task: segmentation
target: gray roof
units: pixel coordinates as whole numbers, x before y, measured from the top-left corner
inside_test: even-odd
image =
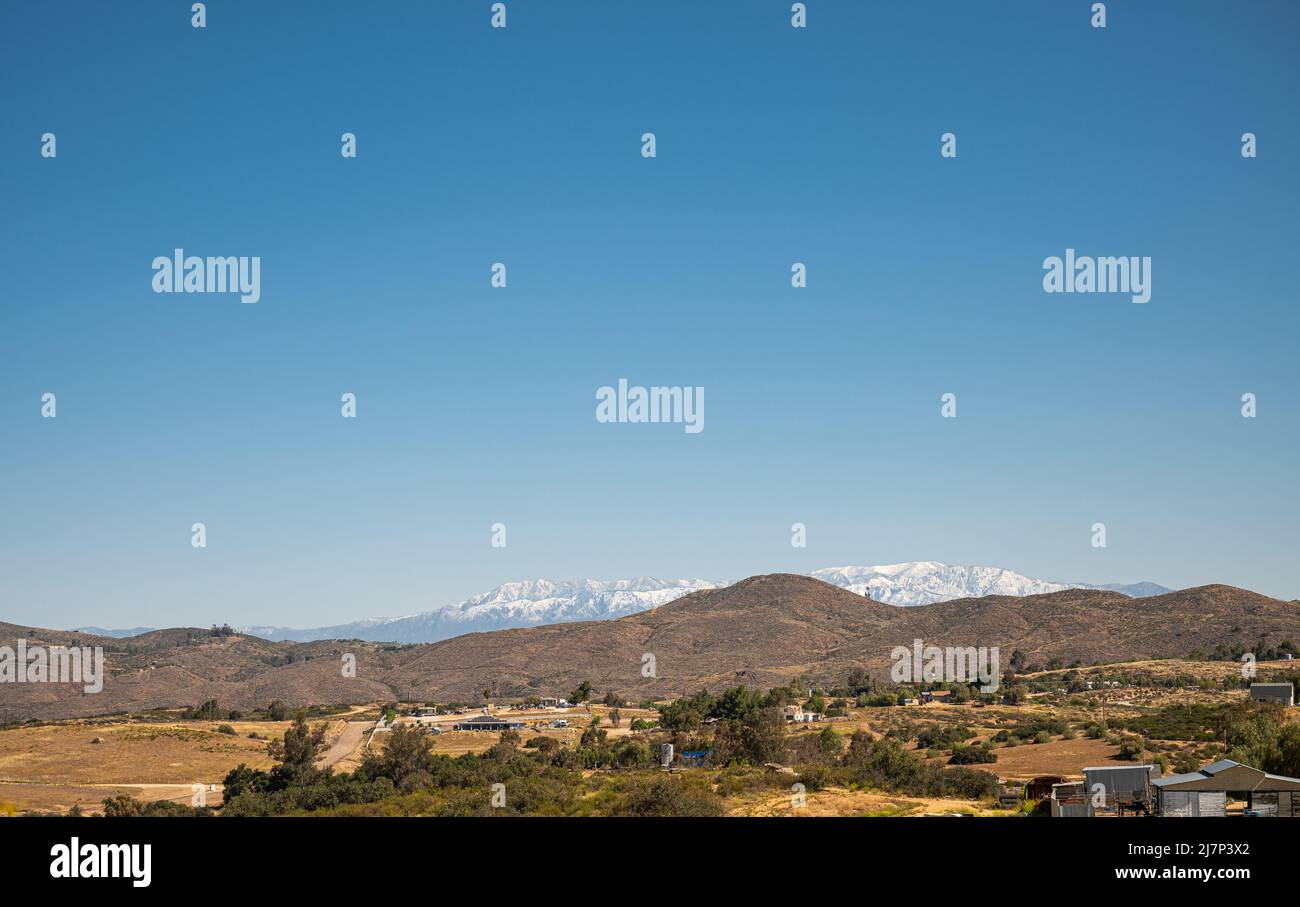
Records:
[[[1171,775],[1156,779],[1152,783],[1156,786],[1162,788],[1167,786],[1208,779],[1226,770],[1237,767],[1242,767],[1254,772],[1259,770],[1230,759],[1223,759],[1202,767],[1197,771],[1175,775]],[[1267,780],[1300,784],[1300,779],[1261,772]]]
[[[1242,765],[1241,763],[1228,759],[1223,759],[1207,765],[1198,770],[1192,772],[1168,776],[1154,780],[1153,784],[1159,787],[1163,787],[1198,780],[1204,780],[1231,768]]]
[[[1178,784],[1206,778],[1208,775],[1199,771],[1167,776],[1153,780],[1152,785],[1162,788],[1169,785],[1174,785]]]
[[[1202,767],[1199,772],[1208,775],[1213,775],[1242,764],[1230,759],[1222,759],[1208,765]]]

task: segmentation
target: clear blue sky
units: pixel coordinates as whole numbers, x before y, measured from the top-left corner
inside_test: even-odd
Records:
[[[310,625],[430,609],[514,579],[648,575],[729,580],[755,573],[922,559],[1004,566],[1040,578],[1075,581],[1227,582],[1285,598],[1300,597],[1296,285],[1300,7],[1291,2],[1110,2],[1107,30],[1089,28],[1088,2],[809,2],[809,28],[791,29],[788,2],[510,2],[507,30],[488,28],[488,2],[213,2],[205,31],[190,28],[188,3],[6,3],[0,6],[0,300],[0,619],[46,626],[239,623]],[[154,295],[150,262],[179,246],[193,254],[261,256],[262,302],[243,306],[235,296]],[[1070,247],[1083,254],[1152,256],[1153,298],[1044,294],[1041,261]],[[594,391],[618,380],[705,387],[707,427],[597,424]],[[493,261],[509,265],[508,289],[488,286]],[[808,263],[808,288],[790,287],[791,262]],[[359,418],[341,419],[339,396],[358,394]],[[958,159],[939,157],[941,133],[958,135]],[[1241,158],[1242,132],[1258,134],[1259,158]],[[208,548],[190,547],[192,522],[208,524]],[[358,135],[358,158],[339,156],[342,132]],[[40,418],[42,393],[57,393],[58,418]],[[939,417],[944,392],[958,395],[958,418]],[[1240,417],[1244,392],[1258,395],[1259,418]],[[644,131],[657,133],[658,158],[640,157]],[[790,547],[793,522],[808,525],[807,549]],[[39,156],[44,132],[57,133],[58,158]],[[508,548],[488,544],[495,521],[508,525]],[[1107,524],[1108,548],[1091,547],[1092,523]]]

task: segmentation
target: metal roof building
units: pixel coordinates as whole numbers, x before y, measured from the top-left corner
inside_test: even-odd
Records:
[[[1151,783],[1161,775],[1160,766],[1151,764],[1090,767],[1084,768],[1085,784],[1090,800],[1097,802],[1094,798],[1097,793],[1103,793],[1097,807],[1106,811],[1115,810],[1122,814],[1125,809],[1146,814],[1154,798]]]
[[[1091,817],[1096,814],[1091,800],[1086,793],[1085,782],[1066,782],[1053,785],[1049,802],[1051,817]]]
[[[1246,793],[1248,800],[1248,812],[1253,815],[1291,817],[1300,816],[1300,779],[1271,774],[1229,759],[1223,759],[1205,766],[1197,771],[1156,779],[1152,783],[1156,790],[1158,814],[1164,816],[1225,816],[1228,793]]]
[[[1255,701],[1278,703],[1287,706],[1294,706],[1294,686],[1290,683],[1251,683],[1250,688],[1250,698]]]
[[[454,725],[455,730],[498,731],[509,729],[522,729],[526,727],[525,723],[517,721],[510,721],[490,716],[482,715],[460,722]]]

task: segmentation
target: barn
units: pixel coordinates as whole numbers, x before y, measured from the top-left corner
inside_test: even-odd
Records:
[[[491,716],[481,715],[455,724],[454,729],[460,731],[502,731],[508,729],[516,730],[526,728],[525,723],[517,721],[509,721]]]
[[[1250,688],[1250,697],[1253,701],[1277,703],[1288,707],[1294,705],[1294,686],[1290,683],[1251,683]]]
[[[1245,794],[1248,802],[1247,814],[1256,816],[1291,817],[1300,816],[1300,779],[1270,774],[1226,758],[1202,767],[1198,771],[1165,777],[1154,781],[1158,816],[1225,816],[1229,794]]]
[[[1147,813],[1153,801],[1152,782],[1162,774],[1159,766],[1149,764],[1088,767],[1084,769],[1086,788],[1091,798],[1099,792],[1105,794],[1099,805],[1105,811],[1117,811],[1121,816],[1126,809],[1139,813]]]

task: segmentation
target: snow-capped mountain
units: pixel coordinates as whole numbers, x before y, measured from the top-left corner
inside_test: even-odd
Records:
[[[1003,568],[978,566],[955,566],[929,561],[921,561],[879,566],[826,568],[812,573],[813,577],[883,603],[905,606],[924,605],[961,598],[993,595],[1024,596],[1081,588],[1115,591],[1136,598],[1163,594],[1172,590],[1154,583],[1112,584],[1063,583],[1030,578]]]
[[[936,562],[923,561],[879,566],[855,566],[821,569],[810,574],[815,578],[884,603],[906,606],[923,605],[960,598],[990,595],[1024,596],[1054,592],[1079,586],[1029,578],[1003,568],[975,566],[951,566]]]
[[[340,625],[307,629],[275,627],[240,627],[240,632],[274,640],[362,639],[371,641],[409,643],[433,642],[473,632],[567,622],[616,618],[657,607],[687,594],[720,585],[697,579],[659,580],[648,576],[625,580],[529,581],[507,583],[460,603],[424,613],[395,618],[367,619]],[[884,603],[905,606],[922,605],[951,599],[992,595],[1026,596],[1076,588],[1111,589],[1137,598],[1171,591],[1153,583],[1098,586],[1033,579],[999,567],[952,566],[926,561],[890,565],[828,568],[811,573],[813,577]]]
[[[601,581],[597,580],[553,581],[544,579],[507,583],[460,603],[429,612],[391,619],[369,619],[341,625],[308,629],[273,627],[244,627],[241,632],[269,639],[307,640],[347,638],[408,643],[431,642],[473,632],[556,623],[617,618],[653,608],[697,590],[713,588],[714,584],[698,579],[659,580],[648,576],[625,580]]]

